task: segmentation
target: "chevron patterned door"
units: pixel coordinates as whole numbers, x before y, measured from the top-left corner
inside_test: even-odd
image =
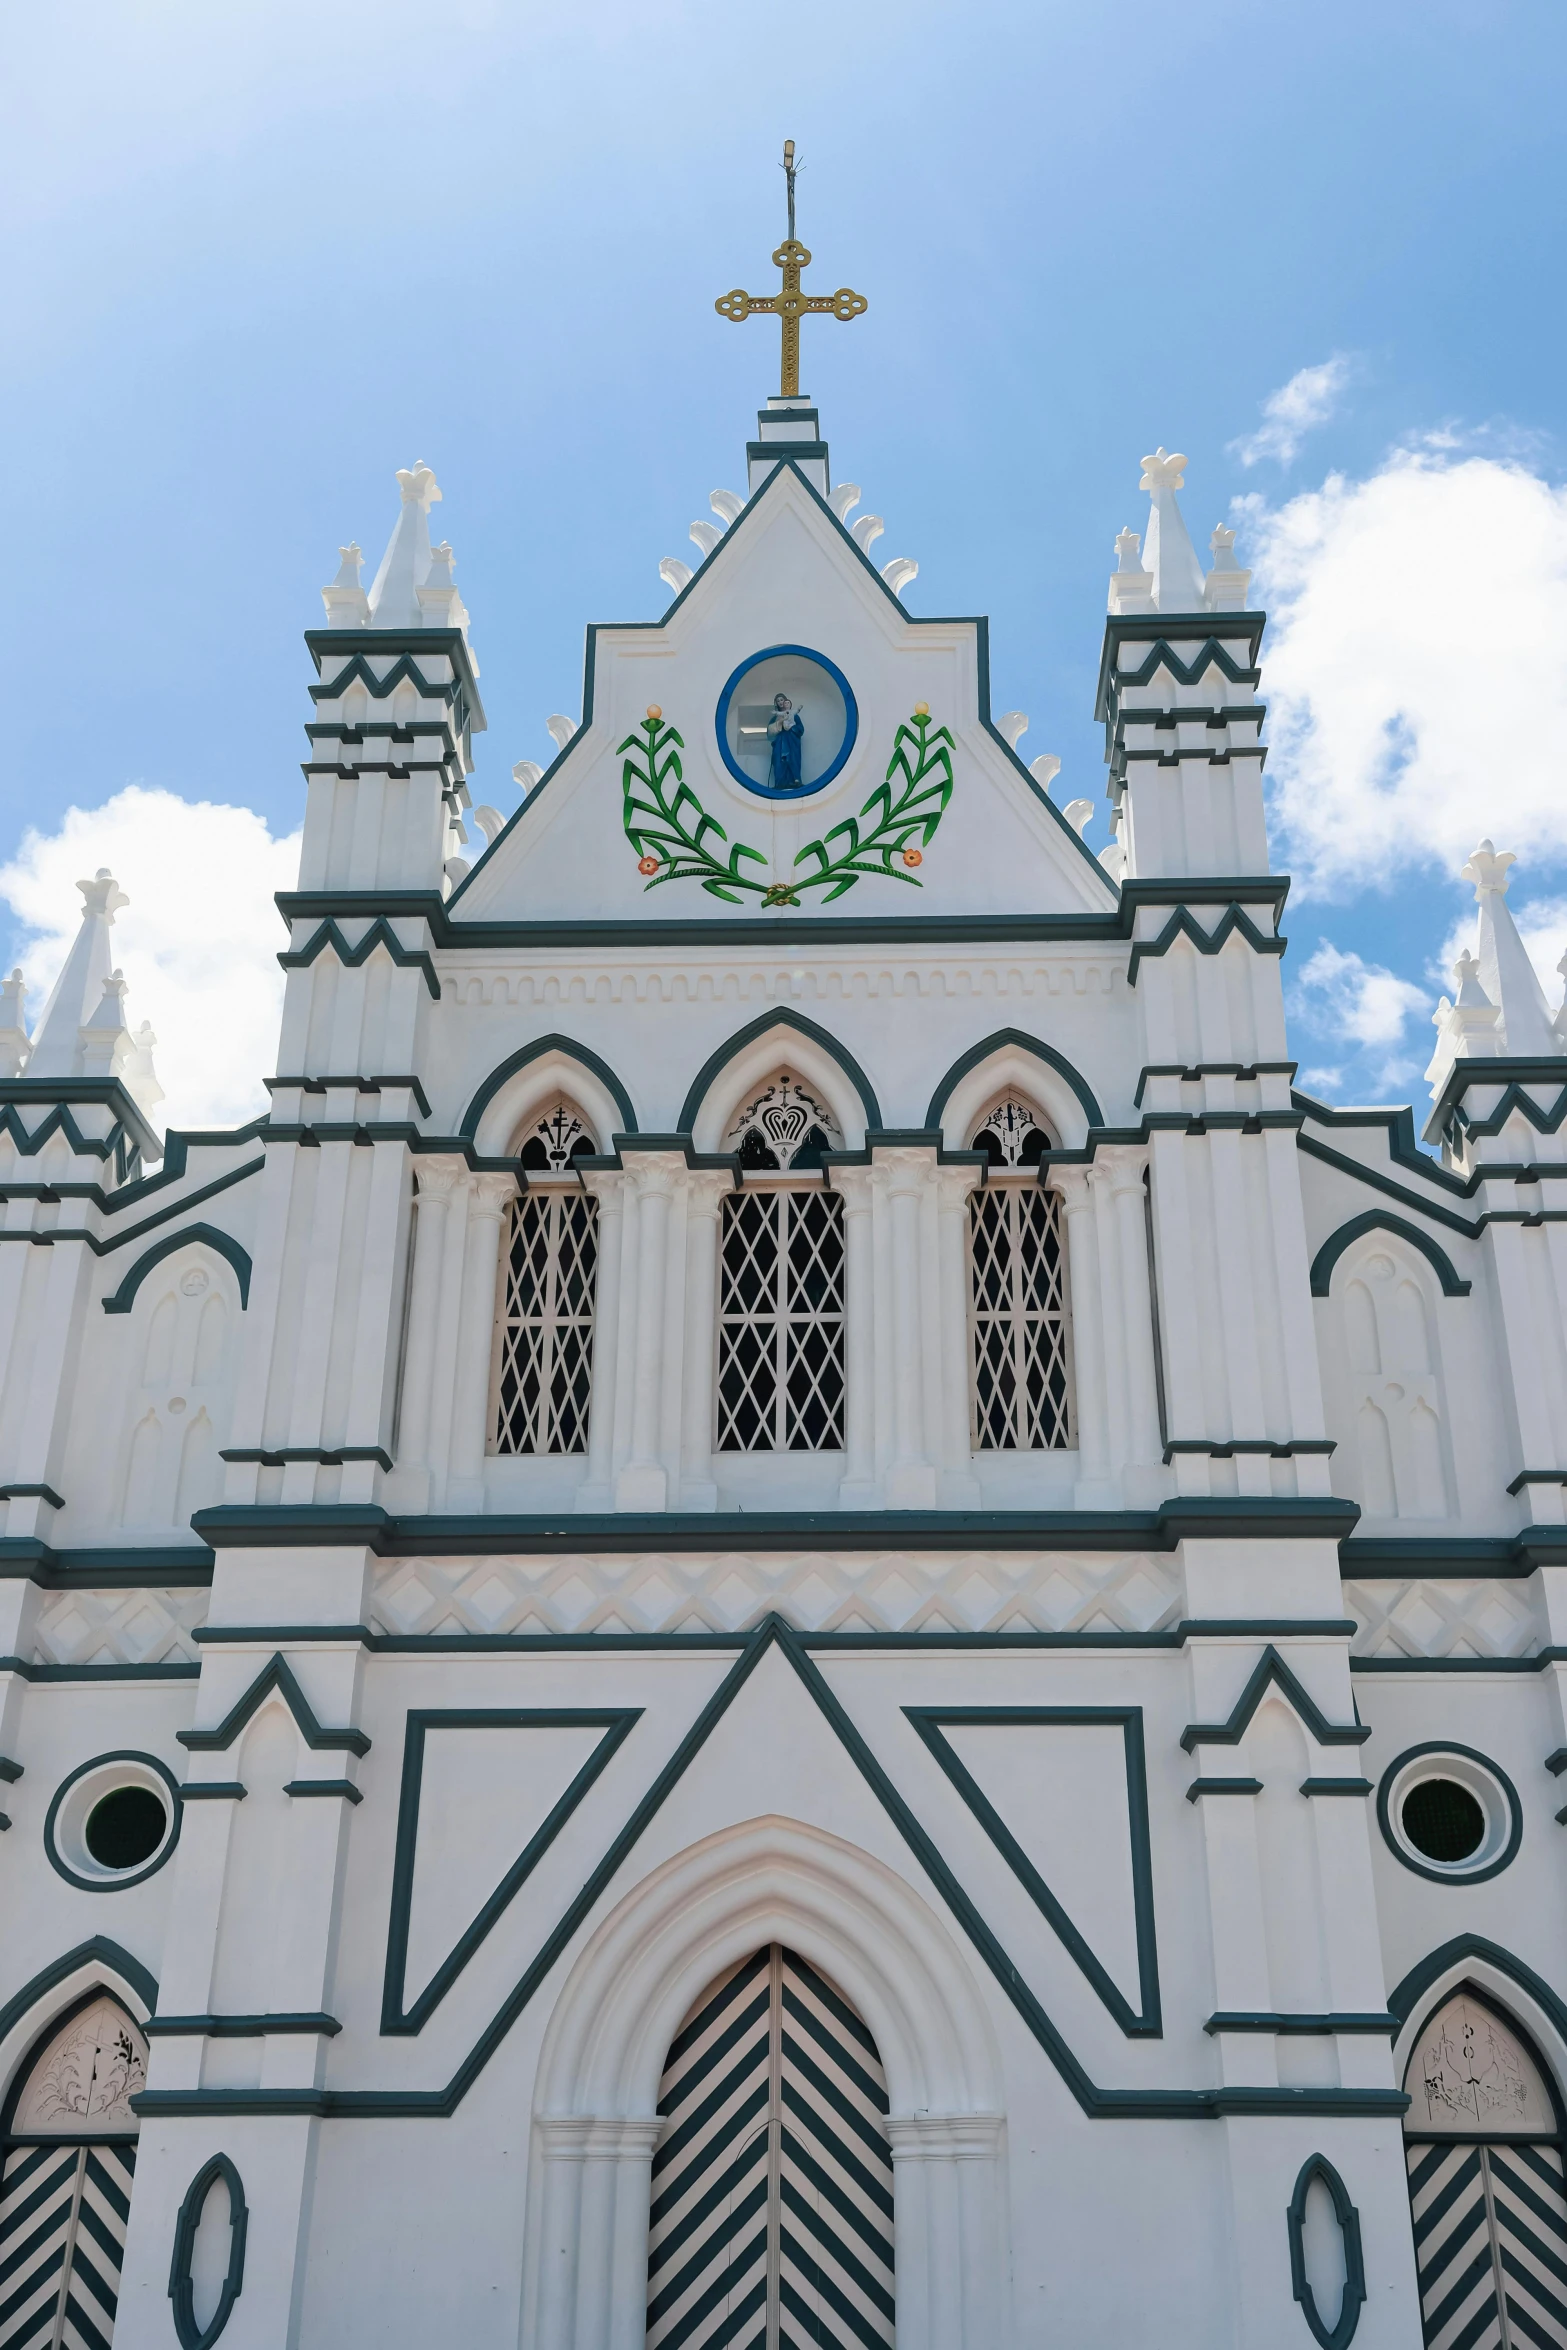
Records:
[[[136,2117],[128,2101],[145,2083],[146,2045],[140,2032],[114,1998],[103,1996],[84,2001],[53,2033],[24,2075],[5,2118],[0,2161],[0,2350],[107,2350],[114,2329],[136,2151]]]
[[[1468,1990],[1447,2002],[1420,2037],[1405,2077],[1412,2104],[1406,2122],[1406,2153],[1426,2350],[1567,2350],[1567,2190],[1556,2102],[1547,2078],[1521,2037]]]
[[[653,2162],[647,2339],[650,2350],[782,2350],[830,2344],[848,2350],[889,2350],[894,2338],[893,2172],[885,2125],[888,2094],[871,2034],[838,1991],[799,1956],[775,1944],[740,1964],[706,1992],[670,2047],[658,2104],[666,2126]]]

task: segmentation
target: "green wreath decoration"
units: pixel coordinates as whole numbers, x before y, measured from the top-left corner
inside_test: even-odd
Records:
[[[743,870],[743,859],[766,868],[764,853],[730,837],[685,781],[679,755],[685,742],[657,705],[650,705],[644,722],[617,747],[623,759],[623,827],[649,891],[672,880],[698,879],[706,891],[735,904],[754,894],[764,907],[801,906],[801,891],[821,889],[823,905],[841,896],[870,874],[922,887],[916,870],[936,833],[953,791],[953,738],[947,726],[932,727],[928,706],[923,701],[897,730],[887,773],[857,813],[799,849],[792,880],[772,884]]]

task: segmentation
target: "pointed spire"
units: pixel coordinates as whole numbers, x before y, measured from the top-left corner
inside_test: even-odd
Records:
[[[1498,1007],[1504,1053],[1515,1058],[1559,1054],[1562,1048],[1543,989],[1506,902],[1509,870],[1517,860],[1512,852],[1497,853],[1489,839],[1481,841],[1462,870],[1463,878],[1472,881],[1479,910],[1478,971],[1488,999]]]
[[[1432,1019],[1439,1039],[1425,1076],[1434,1100],[1439,1097],[1457,1058],[1493,1057],[1503,1050],[1498,1033],[1500,1012],[1481,984],[1479,960],[1466,951],[1453,966],[1453,975],[1459,986],[1455,1001],[1443,996]]]
[[[1162,612],[1196,612],[1204,607],[1204,579],[1177,500],[1187,462],[1185,455],[1168,453],[1161,445],[1152,455],[1143,457],[1139,487],[1151,493],[1151,513],[1143,544],[1143,568],[1152,575],[1154,604]]]
[[[433,473],[421,460],[413,468],[399,470],[396,476],[402,497],[401,513],[367,599],[372,622],[377,628],[416,628],[424,625],[417,594],[431,567],[428,509],[442,496]]]
[[[356,542],[340,548],[340,568],[334,580],[321,590],[329,627],[367,626],[369,619],[369,602],[362,584],[362,553]]]
[[[144,1020],[135,1032],[123,1072],[123,1082],[145,1115],[150,1119],[159,1103],[165,1098],[165,1093],[157,1079],[153,1059],[153,1049],[158,1040],[149,1022]]]
[[[92,879],[77,882],[84,900],[81,927],[38,1020],[28,1067],[28,1076],[65,1078],[81,1074],[81,1032],[97,1015],[114,968],[110,931],[115,912],[130,902],[107,868],[100,868]]]
[[[433,627],[456,627],[465,629],[469,616],[454,581],[454,560],[450,542],[443,541],[432,553],[429,568],[416,593],[422,624]]]
[[[28,1056],[29,1045],[24,1016],[26,989],[21,968],[16,968],[0,986],[0,1079],[17,1076],[21,1073]]]
[[[122,971],[116,967],[106,979],[99,1004],[80,1032],[80,1073],[85,1077],[103,1078],[120,1076],[133,1046],[125,1015],[126,982]]]

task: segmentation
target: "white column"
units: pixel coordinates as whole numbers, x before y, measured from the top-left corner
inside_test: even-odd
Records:
[[[970,1334],[968,1241],[969,1203],[977,1181],[976,1170],[948,1167],[937,1172],[940,1391],[942,1398],[940,1457],[943,1505],[951,1507],[978,1507],[981,1491],[973,1469],[970,1403],[973,1368]]]
[[[497,1299],[501,1226],[506,1205],[515,1193],[515,1179],[508,1173],[475,1176],[469,1192],[467,1236],[464,1254],[462,1307],[453,1408],[452,1469],[449,1502],[453,1509],[483,1511],[483,1471]]]
[[[717,1489],[713,1474],[714,1426],[714,1384],[716,1353],[716,1291],[721,1199],[732,1182],[727,1173],[692,1173],[687,1180],[687,1220],[684,1313],[684,1386],[679,1507],[684,1511],[709,1511],[717,1508]]]
[[[617,1380],[617,1362],[623,1291],[625,1179],[624,1175],[592,1177],[589,1188],[598,1202],[598,1241],[587,1475],[576,1496],[575,1507],[581,1512],[606,1510],[610,1507]]]
[[[463,1173],[462,1163],[452,1158],[418,1158],[414,1164],[416,1187],[413,1265],[397,1449],[397,1466],[404,1505],[417,1512],[428,1508],[430,1476],[430,1415],[445,1231],[453,1190]]]
[[[870,1168],[834,1168],[831,1183],[844,1202],[845,1240],[845,1315],[846,1433],[845,1470],[839,1493],[839,1507],[855,1509],[873,1506],[876,1499],[874,1398],[875,1354],[875,1314],[871,1174]]]
[[[621,1511],[663,1511],[667,1506],[667,1472],[658,1458],[660,1382],[665,1264],[670,1203],[674,1186],[674,1170],[655,1161],[637,1171],[638,1227],[637,1276],[632,1364],[630,1459],[616,1480],[615,1507]]]
[[[890,1154],[889,1181],[892,1230],[891,1283],[893,1334],[894,1457],[886,1479],[888,1508],[933,1508],[937,1500],[936,1472],[927,1455],[922,1406],[922,1341],[921,1291],[925,1269],[921,1258],[919,1205],[926,1163],[910,1154]]]
[[[1101,1332],[1102,1310],[1091,1199],[1087,1167],[1067,1164],[1052,1168],[1048,1186],[1061,1196],[1067,1231],[1075,1399],[1079,1461],[1078,1496],[1080,1505],[1102,1506],[1110,1501],[1110,1459],[1104,1393],[1104,1360]]]
[[[1123,1358],[1126,1379],[1127,1461],[1139,1465],[1160,1464],[1161,1453],[1144,1179],[1147,1151],[1139,1146],[1114,1146],[1099,1153],[1095,1168],[1104,1170],[1117,1234]]]

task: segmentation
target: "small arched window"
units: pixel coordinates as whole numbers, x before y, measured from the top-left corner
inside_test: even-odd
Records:
[[[94,1993],[58,2024],[30,2062],[9,2101],[3,2129],[3,2169],[0,2173],[0,2343],[24,2345],[107,2343],[113,2334],[139,2127],[129,2099],[145,2085],[147,2050],[143,2035],[120,2004],[108,1993]]]
[[[985,1182],[971,1195],[970,1218],[973,1443],[977,1451],[1063,1449],[1075,1443],[1072,1397],[1069,1300],[1059,1198],[1040,1184],[1038,1172],[1044,1154],[1055,1146],[1048,1129],[1027,1101],[1009,1092],[979,1122],[969,1144],[990,1160]]]
[[[597,1153],[597,1142],[579,1110],[560,1099],[526,1125],[516,1150],[528,1187],[511,1206],[497,1315],[491,1418],[491,1450],[497,1454],[582,1454],[588,1449],[598,1244],[597,1200],[581,1186],[576,1163]]]
[[[842,1199],[822,1186],[823,1153],[842,1148],[842,1134],[830,1109],[798,1078],[783,1070],[745,1101],[724,1138],[744,1174],[743,1188],[725,1198],[722,1219],[717,1448],[729,1452],[841,1450],[845,1425],[845,1246]]]

